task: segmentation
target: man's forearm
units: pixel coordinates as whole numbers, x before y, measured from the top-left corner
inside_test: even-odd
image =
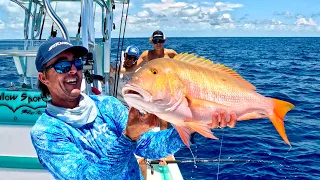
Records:
[[[135,153],[140,156],[147,158],[153,159],[157,159],[162,158],[174,153],[180,149],[183,144],[183,143],[177,131],[176,131],[173,127],[166,130],[164,130],[157,132],[152,131],[152,130],[142,135],[139,140],[138,143]]]

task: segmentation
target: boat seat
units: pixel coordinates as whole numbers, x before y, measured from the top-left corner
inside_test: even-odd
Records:
[[[18,74],[28,77],[37,77],[38,73],[35,65],[36,53],[39,47],[35,46],[37,47],[29,47],[28,50],[19,50],[16,48],[11,49],[16,53],[13,55],[14,62],[17,69]],[[26,58],[24,54],[28,54],[28,56]]]
[[[38,73],[35,64],[36,54],[39,47],[38,46],[34,46],[32,47],[28,47],[28,49],[26,50],[18,50],[17,48],[13,48],[11,51],[12,53],[11,54],[13,58],[18,74],[22,75],[24,78],[28,78],[30,79],[30,84],[32,89],[34,83],[33,78],[38,76]],[[27,80],[25,79],[23,83],[27,83]]]

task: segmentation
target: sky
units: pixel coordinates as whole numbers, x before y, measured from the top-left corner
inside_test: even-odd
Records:
[[[157,30],[161,30],[165,33],[167,37],[320,37],[320,0],[231,0],[209,1],[183,0],[131,0],[129,4],[129,8],[126,31],[125,37],[150,37],[153,31]],[[24,11],[17,5],[9,0],[0,0],[0,39],[14,39],[23,38],[24,18]],[[80,11],[80,3],[72,2],[52,2],[51,4],[68,29],[70,36],[74,37],[76,34]],[[119,32],[122,8],[122,4],[118,4],[114,12],[114,21],[116,29],[112,31],[112,37],[119,37]],[[95,25],[95,37],[102,37],[101,32],[101,9],[97,7]],[[44,28],[47,30],[51,30],[52,21],[47,17]],[[48,31],[43,36],[49,36]]]

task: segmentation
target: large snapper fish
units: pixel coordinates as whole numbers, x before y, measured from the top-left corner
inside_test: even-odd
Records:
[[[268,117],[271,121],[282,138],[289,146],[290,143],[285,132],[284,123],[284,118],[287,112],[295,107],[294,105],[288,102],[272,98],[265,97],[255,91],[256,87],[244,79],[237,73],[233,70],[221,64],[216,64],[211,61],[200,58],[192,54],[177,54],[173,59],[167,58],[163,58],[155,59],[147,63],[134,74],[129,82],[122,89],[123,96],[128,105],[137,109],[142,112],[154,114],[160,118],[171,123],[178,132],[185,145],[190,148],[189,140],[191,129],[208,138],[217,139],[211,132],[210,127],[213,112],[217,111],[224,110],[228,113],[232,111],[236,112],[238,120],[247,120]]]

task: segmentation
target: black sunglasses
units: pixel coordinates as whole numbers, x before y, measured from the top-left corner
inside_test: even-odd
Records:
[[[138,59],[138,57],[131,55],[126,55],[126,58],[131,60],[135,60],[134,61]]]
[[[50,68],[54,68],[57,73],[61,74],[66,73],[70,71],[72,67],[72,64],[74,64],[77,69],[78,70],[82,70],[83,68],[83,63],[82,59],[78,58],[80,59],[76,59],[72,61],[68,61],[67,59],[65,60],[59,61],[54,64],[51,65],[45,68],[46,71],[50,69]]]
[[[165,41],[166,40],[158,39],[154,39],[152,40],[153,44],[164,43]]]

